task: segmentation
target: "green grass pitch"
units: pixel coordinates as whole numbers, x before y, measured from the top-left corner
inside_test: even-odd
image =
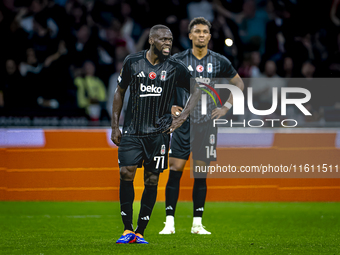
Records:
[[[122,234],[123,230],[118,202],[0,202],[0,254],[35,254],[39,255],[56,254],[160,254],[182,254],[186,255],[197,254],[316,254],[340,254],[340,203],[246,203],[212,202],[206,203],[203,219],[203,223],[212,234],[199,236],[190,233],[192,221],[192,202],[180,202],[177,207],[175,222],[176,234],[172,235],[161,235],[157,233],[163,229],[165,217],[164,202],[157,202],[145,233],[145,239],[151,244],[147,245],[127,244],[115,244],[116,239]],[[139,209],[139,202],[135,202],[134,207],[134,220],[136,220]]]

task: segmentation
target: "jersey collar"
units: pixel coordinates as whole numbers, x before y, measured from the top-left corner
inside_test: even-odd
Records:
[[[145,60],[148,65],[153,68],[156,68],[166,62],[166,61],[158,63],[159,64],[154,65],[153,66],[147,58],[146,55],[148,50],[144,50],[144,54],[143,52],[144,58]]]
[[[198,61],[202,61],[210,55],[210,51],[208,48],[207,53],[202,59],[199,59],[193,54],[192,49],[193,48],[189,49],[189,51],[193,58],[194,58]]]

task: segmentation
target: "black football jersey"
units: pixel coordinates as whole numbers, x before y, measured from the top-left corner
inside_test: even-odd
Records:
[[[176,87],[181,87],[186,93],[190,93],[190,82],[191,74],[183,62],[172,57],[170,57],[163,62],[153,66],[146,58],[147,49],[144,51],[127,56],[125,60],[118,81],[118,85],[125,90],[130,85],[130,96],[124,121],[123,135],[142,137],[161,133],[169,128],[172,122],[171,111],[171,107],[173,103],[173,97]]]
[[[205,80],[204,78],[209,78],[209,86],[213,87],[216,78],[224,78],[231,79],[238,73],[233,67],[230,61],[225,57],[215,52],[208,50],[207,55],[200,60],[195,57],[192,52],[192,48],[176,54],[173,57],[178,59],[182,61],[187,67],[194,78],[203,78],[201,80]],[[201,99],[198,103],[190,115],[191,119],[194,123],[202,123],[207,121],[211,119],[212,110],[216,108],[216,104],[210,95],[207,95],[207,114],[202,116],[201,111]],[[176,88],[175,103],[183,108],[190,94],[186,91],[180,88]],[[204,88],[211,93],[210,94],[213,95],[216,102],[220,102],[219,101],[215,93],[214,93],[207,87]],[[206,94],[206,91],[202,91],[202,94]],[[217,93],[220,90],[216,89]],[[217,105],[220,107],[222,105]]]

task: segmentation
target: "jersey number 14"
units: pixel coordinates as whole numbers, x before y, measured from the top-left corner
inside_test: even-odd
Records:
[[[208,159],[210,158],[211,155],[213,158],[216,158],[216,149],[214,149],[214,146],[205,146],[206,150],[206,154]]]

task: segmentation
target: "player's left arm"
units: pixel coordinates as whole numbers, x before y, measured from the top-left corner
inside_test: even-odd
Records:
[[[172,115],[175,116],[176,116],[180,115],[183,110],[183,108],[177,105],[172,105],[171,112]]]
[[[193,90],[194,91],[190,96],[183,110],[180,114],[179,116],[173,116],[173,120],[168,133],[170,133],[174,132],[174,130],[180,127],[185,121],[188,117],[190,113],[194,108],[197,104],[201,96],[201,91],[199,88],[198,84],[196,83]]]
[[[177,72],[177,86],[184,88],[186,91],[190,92],[190,96],[184,108],[178,116],[173,116],[173,120],[171,125],[169,129],[164,132],[166,132],[171,133],[182,125],[188,117],[190,113],[194,108],[197,104],[199,100],[201,95],[201,91],[197,83],[191,87],[190,82],[192,76],[190,72],[184,63],[178,60],[179,66],[178,64],[179,72]]]
[[[224,105],[220,108],[216,108],[212,111],[212,115],[211,118],[214,119],[218,119],[226,114],[231,108],[233,104],[233,97],[231,92],[230,95],[228,99]],[[231,84],[236,86],[243,91],[244,89],[244,84],[241,78],[237,73],[230,81]]]

